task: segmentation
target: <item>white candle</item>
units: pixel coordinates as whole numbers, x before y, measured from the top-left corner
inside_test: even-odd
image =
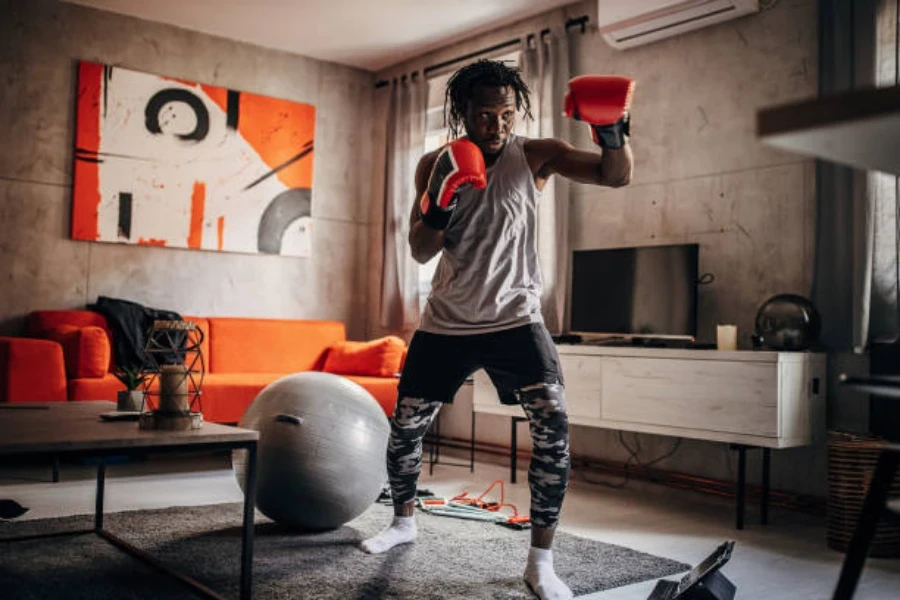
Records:
[[[737,325],[717,325],[717,346],[718,350],[737,350]]]
[[[188,374],[186,366],[173,364],[160,366],[159,389],[159,412],[171,414],[188,414],[190,407],[189,403]]]

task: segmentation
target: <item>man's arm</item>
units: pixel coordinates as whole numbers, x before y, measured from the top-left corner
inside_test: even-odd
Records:
[[[565,141],[554,139],[537,139],[526,142],[525,151],[537,184],[542,188],[544,183],[550,176],[557,174],[580,183],[619,187],[626,185],[630,182],[633,168],[633,158],[630,146],[627,142],[620,148],[604,148],[601,153],[578,150]]]
[[[630,118],[629,109],[634,87],[634,80],[625,76],[583,75],[569,80],[567,93],[564,100],[564,111],[567,117],[590,124],[593,141],[602,149],[600,154],[577,150],[566,142],[552,139],[535,141],[529,155],[529,163],[535,176],[536,184],[541,188],[549,176],[558,174],[578,182],[618,187],[626,185],[630,182],[633,165],[633,158],[628,142],[630,131]]]
[[[445,230],[438,230],[423,224],[419,200],[425,192],[428,184],[428,180],[438,153],[436,151],[424,155],[418,163],[415,175],[416,196],[414,200],[410,217],[409,243],[414,260],[421,264],[425,264],[439,252],[443,247],[445,236]]]

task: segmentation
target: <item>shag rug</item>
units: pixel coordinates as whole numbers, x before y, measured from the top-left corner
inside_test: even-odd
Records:
[[[336,530],[323,533],[305,533],[287,530],[257,513],[253,575],[255,599],[323,599],[332,600],[405,599],[504,599],[532,597],[522,579],[531,532],[511,530],[497,524],[417,513],[419,535],[416,543],[398,547],[382,555],[367,555],[355,547],[359,541],[380,531],[391,520],[391,508],[375,503],[363,515]],[[0,543],[0,597],[21,600],[52,598],[64,599],[195,598],[192,593],[170,577],[157,573],[93,534]],[[104,528],[229,598],[238,598],[242,504],[235,503],[106,514]],[[683,563],[557,531],[554,547],[556,573],[579,595],[676,574],[691,568]],[[93,522],[91,515],[41,520],[0,523],[0,538],[90,528]]]

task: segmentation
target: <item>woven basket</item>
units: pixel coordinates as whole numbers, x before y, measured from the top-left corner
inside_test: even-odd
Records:
[[[828,440],[827,542],[829,547],[840,552],[846,552],[856,527],[861,509],[872,478],[877,461],[884,443],[879,437],[830,430]],[[900,557],[900,524],[880,519],[868,554],[873,557]],[[900,473],[892,483],[890,497],[900,497]]]

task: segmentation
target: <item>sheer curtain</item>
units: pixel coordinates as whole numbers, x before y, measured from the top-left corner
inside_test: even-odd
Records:
[[[815,269],[812,298],[822,316],[823,324],[821,339],[830,350],[864,352],[869,339],[874,243],[874,203],[871,173],[824,161],[818,161],[816,167],[818,206]],[[820,95],[826,95],[874,84],[874,4],[881,0],[866,0],[850,3],[839,0],[821,0],[819,4],[819,24],[820,40],[819,63]]]
[[[383,201],[384,213],[382,260],[383,267],[380,294],[380,327],[390,331],[410,331],[416,327],[420,311],[418,293],[418,265],[412,258],[408,246],[409,217],[415,193],[414,175],[416,166],[424,151],[424,136],[427,101],[427,81],[418,72],[391,81],[387,111],[387,120]]]
[[[831,350],[864,353],[872,342],[895,339],[900,331],[900,306],[897,299],[900,282],[900,204],[898,200],[898,179],[895,175],[857,169],[821,161],[817,164],[818,220],[815,279],[813,299],[823,316],[822,340]],[[851,4],[840,0],[820,0],[820,93],[827,94],[871,86],[893,86],[898,84],[898,0],[859,0]]]
[[[525,81],[531,91],[531,109],[534,120],[528,123],[526,135],[532,138],[550,138],[569,139],[569,120],[563,116],[563,102],[570,73],[569,41],[563,25],[547,33],[527,36],[523,41],[521,52],[521,70]],[[563,178],[553,176],[545,187],[538,209],[538,251],[544,287],[542,301],[542,309],[545,322],[551,333],[562,333],[565,325],[566,294],[569,251],[568,231],[569,197],[569,182]]]
[[[871,305],[869,313],[869,340],[894,340],[900,332],[900,305],[898,301],[898,288],[900,284],[900,202],[897,175],[875,172],[871,172],[868,183],[873,202],[873,250],[871,292]],[[900,84],[898,79],[900,47],[898,36],[900,0],[878,0],[875,18],[875,86],[888,87]]]

